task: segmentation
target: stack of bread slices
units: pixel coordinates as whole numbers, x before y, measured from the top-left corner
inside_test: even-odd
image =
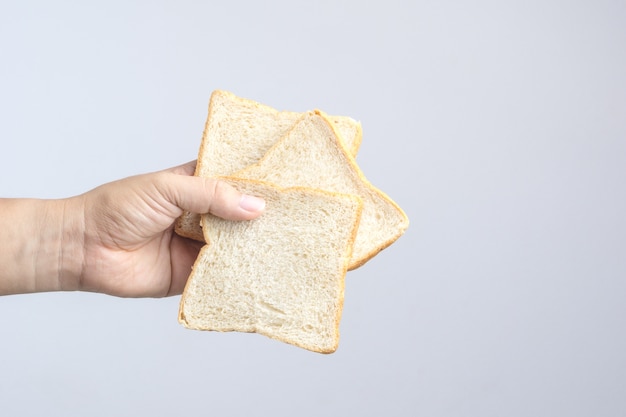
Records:
[[[398,239],[408,227],[408,218],[396,203],[366,180],[355,160],[362,136],[361,124],[348,117],[327,115],[318,110],[302,113],[283,111],[218,90],[211,95],[207,120],[200,148],[195,175],[220,178],[245,193],[262,197],[266,202],[265,214],[252,221],[228,221],[209,214],[184,213],[177,221],[176,232],[183,236],[206,242],[195,263],[180,302],[179,321],[188,328],[201,330],[255,332],[314,352],[331,353],[337,349],[339,340],[339,324],[343,307],[345,275],[347,271],[359,267]]]

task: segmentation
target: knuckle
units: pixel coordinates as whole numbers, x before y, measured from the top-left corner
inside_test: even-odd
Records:
[[[209,202],[208,211],[213,213],[218,212],[224,212],[233,196],[233,190],[230,185],[222,181],[216,179],[212,179],[205,182],[205,186],[208,188]]]
[[[211,212],[215,205],[216,205],[216,201],[219,197],[221,190],[220,182],[217,180],[208,178],[203,180],[204,194],[207,199],[208,204],[203,212]]]

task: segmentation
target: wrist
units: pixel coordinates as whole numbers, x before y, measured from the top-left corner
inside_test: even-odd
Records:
[[[32,286],[27,292],[70,291],[79,290],[83,264],[84,214],[82,196],[64,199],[50,200],[39,200],[40,208],[33,223],[35,227],[30,238],[36,242],[36,252],[32,255],[34,264]]]
[[[80,290],[80,286],[84,262],[84,223],[84,205],[82,196],[78,196],[51,202],[56,206],[54,210],[58,218],[58,241],[57,284],[56,290],[61,291],[73,291]]]
[[[70,199],[58,200],[24,199],[0,199],[0,210],[3,215],[0,219],[0,281],[0,295],[49,291],[74,290],[79,289],[83,258],[84,212],[82,208],[82,196]]]

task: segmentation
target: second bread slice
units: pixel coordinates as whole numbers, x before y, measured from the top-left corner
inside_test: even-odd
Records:
[[[382,250],[392,244],[404,233],[408,226],[408,218],[396,203],[367,180],[353,158],[340,143],[337,133],[328,119],[321,111],[306,112],[291,131],[271,148],[259,162],[233,174],[233,176],[269,182],[283,187],[304,186],[339,193],[357,195],[363,199],[363,212],[349,268],[354,269],[362,265]]]

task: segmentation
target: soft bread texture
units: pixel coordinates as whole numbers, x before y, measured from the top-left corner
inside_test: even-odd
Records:
[[[276,184],[281,187],[303,186],[333,192],[356,195],[363,200],[363,212],[356,238],[349,268],[354,269],[360,266],[398,239],[408,227],[408,218],[398,205],[381,191],[368,182],[353,158],[343,146],[333,125],[321,111],[306,112],[286,136],[275,144],[259,162],[235,173],[235,177],[253,179]]]
[[[344,281],[362,209],[362,200],[356,196],[333,193],[301,187],[280,189],[270,184],[255,181],[232,178],[222,178],[244,193],[261,196],[266,200],[266,213],[254,220],[241,222],[224,220],[208,214],[201,216],[206,240],[212,243],[203,247],[195,263],[180,303],[179,320],[185,327],[200,330],[254,332],[315,352],[332,353],[338,348],[339,329],[344,297]]]
[[[217,90],[212,93],[209,105],[209,110],[198,156],[195,175],[205,177],[229,175],[251,164],[258,162],[263,156],[276,142],[287,134],[301,117],[302,113],[287,111],[279,111],[269,106],[247,99],[236,96],[229,92]],[[328,116],[348,152],[355,156],[362,141],[362,129],[360,123],[347,116]],[[205,240],[200,226],[200,215],[186,212],[177,221],[175,230],[179,235],[201,241]]]

